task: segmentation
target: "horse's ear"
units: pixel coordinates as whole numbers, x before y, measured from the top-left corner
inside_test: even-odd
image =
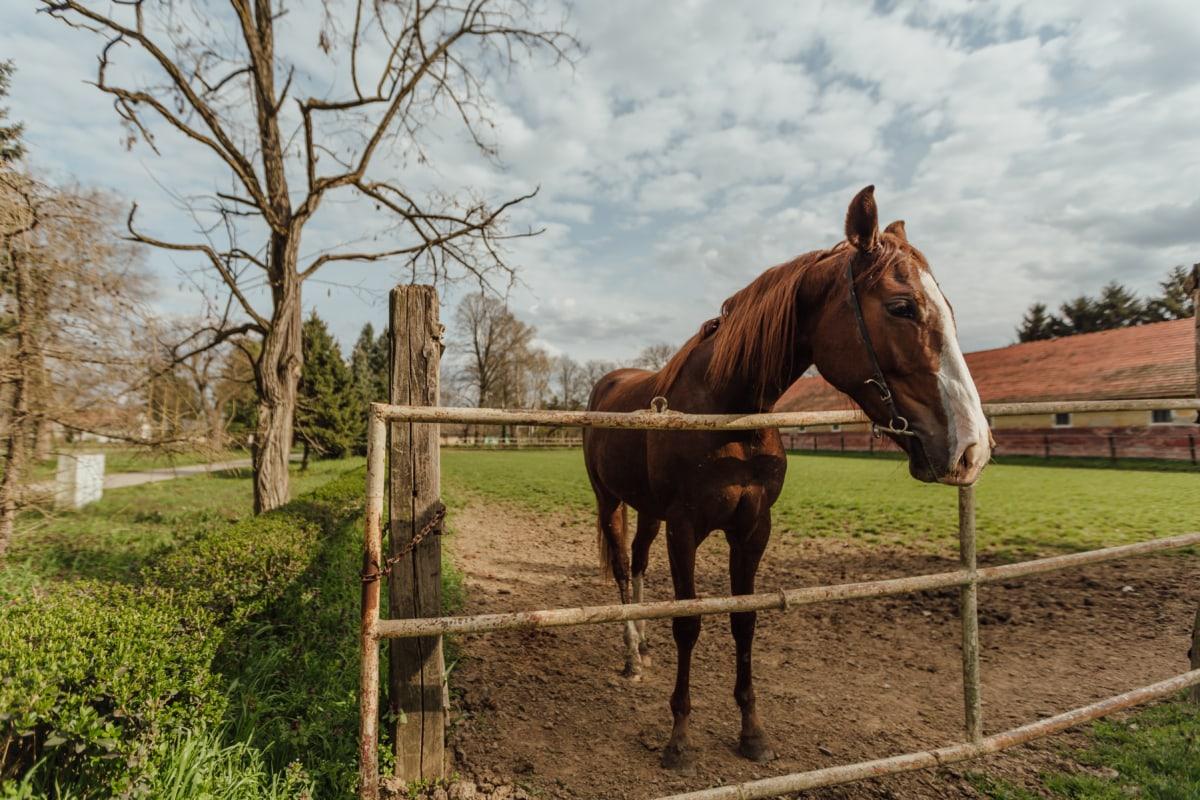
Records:
[[[860,191],[852,200],[847,211],[845,223],[845,233],[847,241],[858,250],[866,252],[874,249],[879,238],[877,209],[874,199],[874,185],[869,185]]]
[[[903,220],[896,220],[886,227],[884,232],[892,235],[903,241],[907,242],[905,223]]]

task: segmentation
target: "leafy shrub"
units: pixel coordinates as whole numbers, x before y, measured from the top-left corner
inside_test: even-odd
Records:
[[[52,591],[0,591],[0,779],[6,783],[0,795],[17,785],[62,798],[69,786],[80,797],[151,796],[162,791],[160,781],[168,764],[179,764],[177,747],[168,746],[189,730],[214,730],[225,719],[227,688],[213,666],[221,646],[245,627],[246,621],[289,593],[293,581],[319,566],[322,538],[345,526],[362,502],[363,471],[355,470],[271,513],[209,532],[145,569],[138,586],[90,581],[62,582]]]

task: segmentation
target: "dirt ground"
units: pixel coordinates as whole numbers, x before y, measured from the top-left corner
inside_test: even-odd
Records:
[[[693,668],[692,740],[698,755],[697,774],[686,779],[659,768],[659,755],[671,729],[668,702],[675,673],[670,621],[649,621],[653,661],[640,684],[622,678],[622,634],[618,624],[471,636],[459,642],[463,658],[454,668],[451,749],[455,769],[462,775],[498,775],[546,798],[644,798],[892,755],[958,741],[963,733],[956,591],[944,591],[868,601],[855,601],[760,614],[754,654],[758,707],[779,758],[765,765],[752,764],[735,753],[739,718],[733,695],[733,648],[726,617],[706,617]],[[1192,619],[1200,599],[1200,566],[1193,557],[1170,556],[1124,561],[981,589],[985,733],[1006,729],[1185,671]],[[580,516],[538,516],[520,509],[480,503],[455,513],[449,547],[467,579],[467,614],[617,602],[616,589],[598,575],[593,522]],[[892,548],[870,548],[845,542],[775,536],[759,572],[758,591],[873,579],[953,569],[949,560]],[[808,792],[807,798],[978,798],[965,774],[982,770],[1033,789],[1039,771],[1081,769],[1062,753],[1083,743],[1080,733],[1070,733],[982,761]],[[703,543],[697,572],[701,596],[727,595],[726,544],[719,532]],[[669,599],[671,582],[661,536],[646,579],[646,600]]]

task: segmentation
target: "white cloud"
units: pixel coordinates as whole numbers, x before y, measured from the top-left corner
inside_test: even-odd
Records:
[[[1174,264],[1200,260],[1200,153],[1194,145],[1200,120],[1200,17],[1187,2],[897,2],[881,13],[874,4],[764,2],[748,7],[725,2],[639,3],[627,2],[574,4],[572,22],[589,51],[573,70],[537,62],[493,78],[500,165],[479,158],[450,117],[435,124],[426,139],[431,167],[397,153],[381,167],[419,187],[469,188],[497,200],[541,186],[540,194],[514,215],[515,225],[549,228],[544,236],[509,244],[524,281],[511,296],[549,348],[587,358],[629,356],[650,340],[682,341],[734,291],[767,266],[839,240],[846,202],[865,183],[875,183],[883,216],[906,219],[911,238],[927,255],[952,302],[967,348],[1007,344],[1025,306],[1035,299],[1055,302],[1116,277],[1145,292]],[[147,223],[181,236],[190,230],[148,175],[191,192],[221,180],[211,162],[173,143],[164,158],[119,148],[120,132],[108,101],[83,83],[94,71],[94,44],[42,16],[10,14],[0,44],[19,66],[11,113],[26,122],[36,162],[141,200]],[[347,343],[366,319],[382,324],[387,287],[401,277],[385,265],[332,270],[308,297]],[[305,240],[306,253],[341,242],[385,235],[362,204],[329,203]],[[330,59],[314,52],[316,16],[308,12],[287,21],[309,73],[335,79]],[[170,263],[158,267],[174,284]]]

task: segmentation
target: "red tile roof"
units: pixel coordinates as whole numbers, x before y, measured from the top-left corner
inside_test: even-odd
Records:
[[[1194,321],[1190,318],[1022,344],[965,354],[984,403],[1065,400],[1122,399],[1196,396]],[[854,402],[817,376],[799,379],[774,406],[778,410],[840,410],[854,407]]]

